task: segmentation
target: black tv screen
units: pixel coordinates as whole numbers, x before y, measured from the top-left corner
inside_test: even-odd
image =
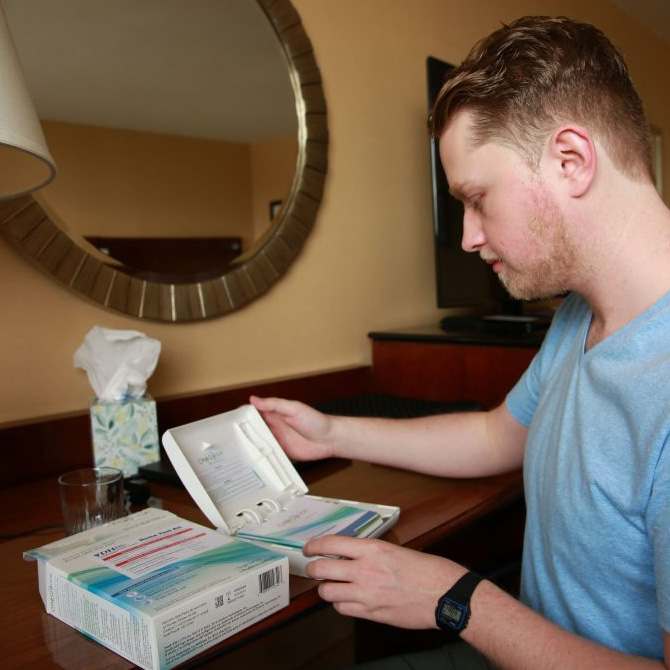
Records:
[[[511,298],[489,266],[477,254],[464,251],[461,246],[463,213],[463,204],[449,193],[449,187],[441,164],[437,138],[430,138],[430,150],[434,231],[437,302],[439,308],[472,306],[488,314],[521,314],[521,302]],[[428,102],[430,112],[445,79],[446,75],[454,66],[431,56],[427,58]]]

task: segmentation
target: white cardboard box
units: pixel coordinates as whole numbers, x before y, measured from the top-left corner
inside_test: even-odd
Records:
[[[257,526],[272,515],[286,514],[292,503],[301,497],[325,501],[335,506],[353,506],[375,512],[381,516],[382,522],[371,530],[365,537],[379,537],[394,525],[400,513],[399,507],[365,503],[307,495],[307,487],[256,409],[248,404],[235,410],[170,429],[163,434],[162,442],[167,454],[190,495],[216,528],[232,537],[250,524]],[[252,540],[260,546],[265,546],[288,556],[291,574],[306,576],[305,567],[310,560],[303,555],[300,548],[282,546],[269,540],[263,541]]]
[[[170,512],[150,508],[123,518],[24,553],[24,558],[38,560],[39,591],[48,612],[146,670],[167,670],[287,605],[289,601],[287,558],[262,547],[246,543],[178,517]]]

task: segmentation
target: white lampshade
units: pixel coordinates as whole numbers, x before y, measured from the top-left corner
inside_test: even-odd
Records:
[[[0,199],[5,199],[28,193],[44,186],[54,179],[56,172],[55,164],[46,143],[35,108],[31,100],[3,9],[0,6]]]

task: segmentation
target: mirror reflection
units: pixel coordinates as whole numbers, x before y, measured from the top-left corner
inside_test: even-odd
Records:
[[[123,265],[126,272],[142,278],[186,283],[223,275],[237,256],[246,257],[260,239],[266,237],[291,190],[298,154],[296,103],[285,58],[275,32],[256,2],[243,0],[2,0],[36,107],[59,172],[53,184],[34,195],[46,212],[81,246],[108,263]]]

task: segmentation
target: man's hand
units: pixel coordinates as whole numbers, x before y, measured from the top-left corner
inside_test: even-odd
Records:
[[[292,460],[301,461],[317,460],[333,456],[333,445],[334,422],[333,417],[321,413],[300,402],[274,398],[259,398],[251,395],[250,402],[261,414],[285,452]]]
[[[409,629],[436,628],[434,613],[439,598],[466,572],[464,568],[446,559],[418,552],[382,541],[331,535],[312,540],[304,546],[304,555],[340,556],[344,559],[330,558],[315,559],[307,565],[307,573],[310,577],[326,581],[319,586],[319,595],[325,600],[333,603],[335,609],[343,615],[354,616]]]

